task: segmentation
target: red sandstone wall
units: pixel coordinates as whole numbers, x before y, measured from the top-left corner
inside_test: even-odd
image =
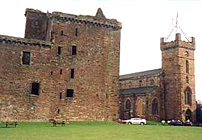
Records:
[[[56,19],[51,23],[52,27],[47,28],[51,30],[45,31],[44,25],[47,19],[43,19],[40,17],[41,13],[44,17],[46,15],[38,11],[34,15],[32,10],[31,13],[26,13],[27,21],[27,26],[25,37],[28,38],[46,40],[49,33],[52,35],[51,37],[54,44],[47,47],[41,45],[37,45],[37,40],[32,40],[32,45],[24,43],[25,39],[20,44],[16,43],[0,43],[1,63],[0,71],[1,75],[0,86],[0,115],[1,113],[0,120],[45,120],[51,118],[56,118],[78,120],[112,120],[117,119],[118,113],[117,99],[118,91],[119,62],[120,44],[120,28],[115,28],[108,24],[83,23],[85,19],[82,22],[66,21]],[[21,65],[22,51],[26,51],[31,51],[32,55],[31,60],[32,62],[30,66],[25,66]],[[40,82],[40,96],[31,95],[31,86],[32,82]],[[31,27],[32,17],[39,17],[40,21],[39,24],[41,33],[38,37],[35,30],[35,26]],[[71,98],[66,97],[66,93],[67,89],[74,89],[74,96]],[[76,55],[72,55],[71,46],[76,44]],[[69,76],[73,67],[75,72],[75,76],[73,79]],[[62,47],[60,56],[58,53],[58,47]],[[78,28],[78,36],[75,35],[75,29]],[[60,94],[62,94],[62,99],[60,99]]]

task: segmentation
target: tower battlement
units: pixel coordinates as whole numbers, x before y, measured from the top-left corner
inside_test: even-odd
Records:
[[[53,44],[51,42],[40,40],[28,39],[16,37],[1,35],[0,36],[0,44],[5,44],[20,45],[35,46],[51,47]]]
[[[67,23],[73,25],[83,25],[87,27],[102,28],[106,28],[113,31],[117,31],[121,29],[122,28],[122,24],[116,20],[114,19],[106,19],[101,9],[99,8],[95,16],[82,15],[78,15],[68,14],[60,12],[44,13],[42,11],[33,9],[26,9],[25,14],[25,15],[27,19],[26,23],[25,38],[30,39],[35,39],[40,40],[51,41],[51,34],[54,22],[55,23]]]
[[[195,50],[195,38],[193,37],[191,37],[191,41],[182,41],[181,38],[181,34],[179,33],[177,33],[174,41],[169,42],[165,42],[164,38],[161,38],[160,41],[160,45],[161,51],[172,49],[179,48],[183,48],[191,50]]]
[[[28,14],[35,14],[35,16],[46,16],[60,22],[73,22],[83,24],[96,26],[101,27],[103,27],[117,29],[117,30],[122,28],[122,24],[115,19],[109,19],[105,18],[105,17],[101,9],[99,8],[95,16],[83,15],[76,15],[59,12],[55,12],[57,11],[50,13],[45,13],[39,10],[31,9],[27,8],[25,12],[25,17]]]

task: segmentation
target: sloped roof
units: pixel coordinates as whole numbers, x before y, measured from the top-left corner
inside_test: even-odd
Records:
[[[136,88],[122,89],[119,90],[119,94],[136,94],[147,93],[152,91],[156,89],[157,87],[158,86],[154,86],[150,87],[142,87]]]
[[[149,77],[157,75],[162,73],[163,70],[160,68],[161,69],[157,69],[146,71],[134,73],[124,75],[120,75],[119,78],[119,80],[122,80],[134,78],[145,77]]]

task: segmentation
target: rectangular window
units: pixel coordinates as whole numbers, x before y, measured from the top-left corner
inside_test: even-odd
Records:
[[[22,58],[22,64],[25,65],[30,65],[31,59],[31,53],[27,51],[23,51]]]
[[[57,51],[58,55],[61,55],[61,51],[62,47],[58,47],[58,53]]]
[[[59,99],[62,99],[62,93],[59,94]]]
[[[72,89],[67,89],[67,97],[73,97],[74,93],[74,90]]]
[[[39,95],[39,91],[40,85],[39,83],[32,83],[32,89],[31,94],[38,95]]]
[[[186,73],[189,73],[189,62],[190,61],[186,60]]]
[[[71,78],[74,78],[74,69],[71,69]]]
[[[72,46],[72,55],[76,55],[76,46]]]
[[[64,35],[63,29],[61,32],[61,35]]]
[[[75,36],[78,36],[78,28],[76,28],[75,31]]]

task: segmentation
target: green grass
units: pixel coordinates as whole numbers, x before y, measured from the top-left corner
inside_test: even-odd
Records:
[[[4,128],[0,124],[0,140],[202,140],[202,127],[191,127],[169,126],[161,126],[160,124],[153,122],[147,122],[154,125],[147,125],[143,126],[137,125],[126,125],[110,122],[70,122],[70,125],[62,126],[52,127],[52,125],[48,123],[39,123],[21,123],[15,128],[12,127],[8,128]]]

